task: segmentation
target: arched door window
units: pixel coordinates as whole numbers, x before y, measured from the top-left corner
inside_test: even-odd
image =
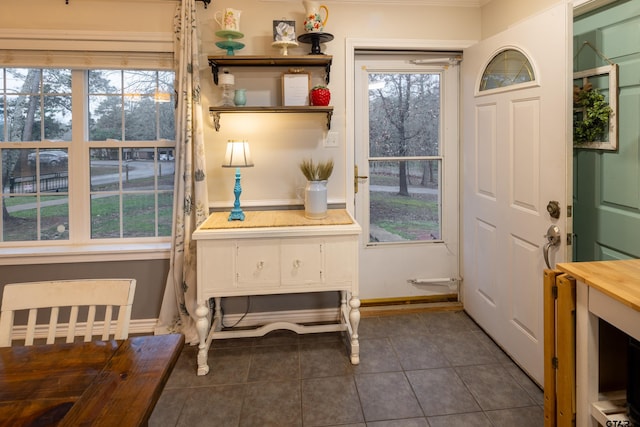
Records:
[[[533,81],[535,80],[535,76],[532,65],[526,56],[520,51],[513,49],[507,49],[498,53],[488,64],[483,74],[480,84],[479,91],[483,91],[505,87]]]

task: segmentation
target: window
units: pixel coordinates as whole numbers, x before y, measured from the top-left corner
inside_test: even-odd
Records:
[[[442,240],[442,157],[441,106],[441,72],[394,72],[369,72],[368,88],[369,142],[368,154],[369,174],[369,219],[370,223],[369,244],[378,244],[382,242],[412,242]]]
[[[37,242],[64,244],[104,243],[118,239],[134,242],[167,240],[171,233],[175,142],[173,72],[161,70],[81,70],[58,68],[0,68],[0,169],[1,189],[0,247]]]
[[[531,63],[523,53],[514,49],[507,49],[495,55],[486,68],[483,74],[480,85],[480,91],[484,91],[493,89],[506,87],[523,83],[534,81],[535,77]]]

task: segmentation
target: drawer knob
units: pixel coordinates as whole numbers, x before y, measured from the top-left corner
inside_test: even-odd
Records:
[[[257,264],[257,268],[258,270],[262,270],[264,267],[264,261],[259,261]]]
[[[296,259],[293,263],[294,268],[299,268],[302,264],[302,262],[298,259]]]

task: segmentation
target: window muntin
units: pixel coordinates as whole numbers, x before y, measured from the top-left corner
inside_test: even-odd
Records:
[[[89,243],[104,239],[142,238],[153,241],[159,238],[166,240],[171,233],[174,160],[173,72],[152,70],[89,70],[0,68],[0,164],[1,189],[0,246],[15,246],[16,242],[59,240],[71,243]],[[84,88],[82,96],[72,95],[71,87]],[[71,129],[72,115],[80,129]]]
[[[511,86],[523,83],[530,82],[535,80],[535,75],[531,63],[523,53],[514,49],[506,49],[494,56],[485,69],[480,84],[479,90],[483,91]]]

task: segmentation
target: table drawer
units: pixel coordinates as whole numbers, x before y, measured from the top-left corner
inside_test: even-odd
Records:
[[[279,243],[278,239],[242,241],[236,243],[235,260],[237,285],[241,287],[252,287],[258,285],[266,285],[277,286],[280,282],[280,268]]]
[[[281,282],[283,286],[311,284],[318,284],[323,282],[324,256],[324,244],[320,241],[310,241],[305,239],[305,241],[295,240],[288,240],[282,241],[280,245],[281,265]]]

